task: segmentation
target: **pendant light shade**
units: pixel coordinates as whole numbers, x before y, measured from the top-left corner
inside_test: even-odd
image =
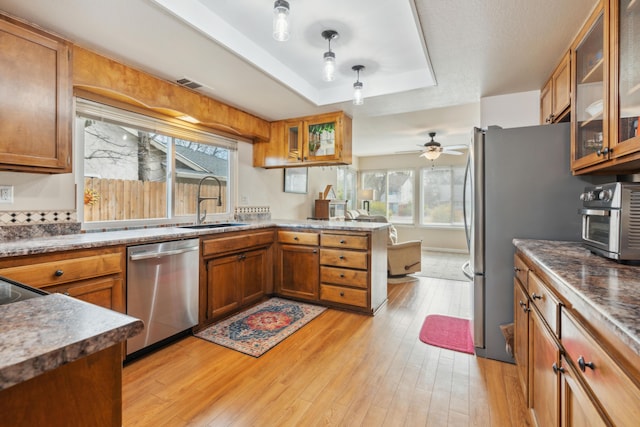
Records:
[[[323,70],[322,75],[324,81],[332,81],[335,79],[336,61],[335,53],[331,52],[331,40],[337,39],[339,35],[337,31],[331,30],[326,30],[321,33],[322,37],[328,41],[328,51],[324,53],[323,60]]]
[[[287,41],[289,38],[289,23],[288,19],[289,13],[289,3],[284,0],[276,0],[274,4],[273,15],[273,38],[278,41]]]
[[[363,87],[363,83],[359,81],[359,72],[365,68],[363,65],[356,65],[351,68],[357,73],[357,77],[356,81],[353,85],[354,90],[353,95],[353,105],[362,105],[364,102]]]

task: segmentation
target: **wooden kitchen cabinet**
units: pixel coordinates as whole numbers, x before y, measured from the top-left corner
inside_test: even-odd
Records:
[[[590,314],[583,316],[561,295],[552,289],[543,275],[538,273],[534,263],[518,252],[515,258],[516,277],[514,281],[515,317],[515,357],[519,372],[526,368],[528,381],[525,394],[529,399],[529,407],[538,426],[635,426],[640,416],[640,388],[634,364],[620,354],[620,349],[609,346],[596,332],[597,327],[591,325],[586,319],[597,320]],[[523,314],[519,307],[524,307],[526,298],[529,302],[528,330],[517,326],[522,324]],[[528,344],[528,359],[517,356],[523,354],[525,340]],[[521,283],[522,271],[528,271],[527,285]]]
[[[320,291],[320,299],[330,303],[358,308],[366,308],[370,307],[368,294],[369,284],[369,236],[364,233],[348,233],[344,232],[338,233],[322,232],[321,237],[320,262],[321,266],[320,275],[321,280]]]
[[[51,293],[61,293],[107,308],[124,313],[126,309],[125,300],[125,250],[121,247],[75,251],[57,252],[49,254],[7,258],[0,261],[0,275],[34,287],[39,288]]]
[[[71,138],[72,104],[70,54],[69,43],[59,38],[4,15],[0,14],[0,96],[0,170],[8,170],[43,173],[71,173]]]
[[[529,406],[538,427],[550,427],[559,425],[559,414],[560,408],[558,371],[560,364],[560,351],[553,334],[549,331],[537,310],[533,309],[530,313],[529,319],[529,341],[531,356],[529,363]]]
[[[572,46],[572,73],[574,77],[572,96],[571,136],[572,140],[572,162],[571,167],[574,171],[581,168],[605,161],[609,158],[608,135],[608,97],[609,85],[607,80],[609,63],[608,58],[609,52],[608,37],[608,8],[605,0],[601,0]]]
[[[280,295],[308,301],[317,301],[319,292],[319,233],[310,231],[286,230],[278,230],[278,245],[276,291]]]
[[[574,79],[572,97],[572,159],[571,168],[574,174],[602,173],[613,174],[633,174],[640,170],[640,134],[638,127],[640,112],[640,68],[638,64],[640,56],[640,5],[637,0],[602,0],[572,46],[572,75]]]
[[[259,300],[266,294],[272,292],[273,284],[273,266],[272,245],[274,241],[274,233],[273,229],[266,230],[228,233],[203,239],[202,244],[203,267],[206,274],[201,274],[205,281],[201,286],[205,296],[200,300],[206,303],[200,307],[205,313],[202,324],[225,317]]]
[[[529,362],[529,344],[528,340],[529,334],[529,314],[530,310],[528,295],[521,282],[516,277],[514,280],[514,345],[513,350],[519,377],[526,403],[528,404],[528,384]]]
[[[268,142],[262,142],[254,144],[254,152],[253,163],[254,167],[272,168],[277,167],[313,166],[345,164],[351,164],[352,158],[352,119],[343,112],[335,112],[314,116],[310,116],[280,121],[272,123],[271,129],[272,139]]]
[[[571,91],[571,81],[570,52],[567,52],[562,59],[541,91],[541,124],[548,124],[566,121],[569,116],[570,111],[571,99],[570,95]]]

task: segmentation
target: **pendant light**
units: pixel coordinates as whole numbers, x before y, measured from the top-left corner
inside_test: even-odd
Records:
[[[339,36],[338,32],[333,30],[326,30],[321,33],[322,37],[328,41],[328,51],[324,53],[323,66],[323,81],[333,81],[335,78],[335,72],[336,68],[335,55],[331,50],[331,41],[337,39]]]
[[[354,90],[353,97],[353,105],[361,105],[364,103],[363,90],[363,83],[359,81],[359,75],[360,71],[366,67],[362,65],[356,65],[351,68],[357,73],[357,77],[356,81],[353,85]]]
[[[289,26],[288,17],[290,8],[289,7],[289,3],[285,0],[276,0],[274,4],[273,13],[273,38],[278,41],[287,41],[289,38]]]

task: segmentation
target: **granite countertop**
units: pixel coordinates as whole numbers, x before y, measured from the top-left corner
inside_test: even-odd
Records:
[[[570,302],[578,302],[589,307],[591,314],[597,316],[602,323],[607,325],[608,329],[632,349],[636,353],[640,355],[640,287],[640,266],[622,264],[594,254],[576,242],[514,239],[513,244],[555,282],[550,284],[555,286],[563,296],[567,297]]]
[[[388,227],[389,223],[347,221],[301,220],[271,220],[267,221],[242,221],[243,225],[205,229],[194,229],[178,227],[161,227],[99,232],[91,232],[6,241],[0,243],[0,257],[6,257],[37,254],[68,250],[97,248],[106,246],[142,244],[159,241],[178,240],[234,231],[257,229],[271,227],[308,228],[322,230],[370,231]]]
[[[144,325],[141,320],[60,294],[52,294],[0,306],[0,391],[38,375],[110,347],[136,335],[142,331]]]

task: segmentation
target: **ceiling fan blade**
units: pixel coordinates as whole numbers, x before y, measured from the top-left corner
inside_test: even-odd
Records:
[[[467,149],[469,148],[468,145],[450,145],[452,146],[448,146],[442,147],[446,149],[457,150]]]
[[[455,151],[443,150],[442,154],[460,155],[464,154],[463,153],[458,151]]]
[[[403,151],[395,151],[394,154],[408,154],[417,153],[421,153],[425,150],[405,150]]]

